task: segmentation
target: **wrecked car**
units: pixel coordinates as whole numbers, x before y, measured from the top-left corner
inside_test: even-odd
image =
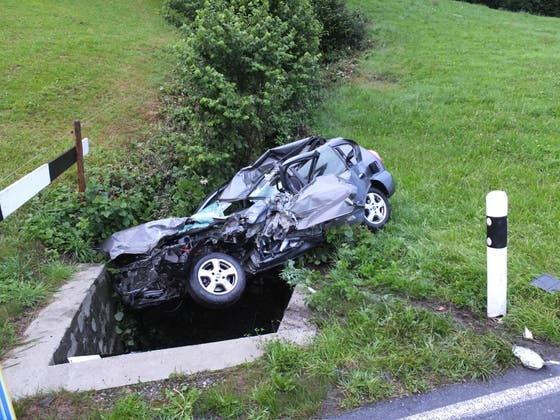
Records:
[[[109,255],[114,287],[126,305],[136,309],[156,305],[189,295],[199,304],[212,308],[219,308],[234,304],[242,296],[248,277],[279,265],[299,256],[323,241],[327,228],[344,223],[363,223],[373,230],[381,229],[389,221],[391,208],[388,199],[395,191],[393,178],[376,152],[367,150],[351,140],[340,138],[326,139],[318,137],[308,137],[267,151],[251,165],[241,170],[227,183],[209,195],[191,217],[173,218],[149,222],[114,234],[102,244],[102,249]]]

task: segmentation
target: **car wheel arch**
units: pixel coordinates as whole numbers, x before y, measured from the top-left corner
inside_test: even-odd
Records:
[[[370,184],[370,188],[375,188],[379,190],[383,193],[384,193],[387,198],[389,197],[388,189],[386,187],[383,183],[377,180],[371,180]]]

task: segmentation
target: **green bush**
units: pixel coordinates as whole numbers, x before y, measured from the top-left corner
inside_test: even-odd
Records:
[[[86,261],[94,259],[95,255],[94,247],[98,243],[109,236],[115,231],[130,227],[150,213],[151,207],[147,194],[139,188],[130,174],[113,173],[110,180],[101,175],[89,179],[83,201],[79,201],[77,192],[68,186],[62,186],[49,195],[49,200],[43,203],[30,217],[26,224],[25,230],[30,237],[40,240],[49,248],[73,256],[79,260]]]
[[[481,4],[497,9],[503,9],[513,11],[523,11],[534,14],[549,16],[560,17],[560,2],[557,0],[462,0],[470,3]]]
[[[262,0],[220,0],[205,4],[204,9],[199,10],[196,19],[185,31],[185,39],[176,48],[179,63],[176,73],[177,83],[170,93],[177,99],[171,112],[172,130],[188,132],[189,142],[185,145],[190,161],[188,167],[204,178],[225,177],[260,154],[265,149],[288,139],[304,121],[308,110],[316,98],[316,88],[320,25],[314,17],[313,10],[305,0],[282,2]],[[203,162],[196,162],[201,155]]]
[[[198,10],[204,7],[204,0],[166,0],[163,9],[163,15],[166,20],[175,26],[180,27],[184,25],[188,25],[195,20],[197,11]]]
[[[321,25],[322,29],[320,35],[320,50],[323,60],[327,62],[335,61],[353,51],[364,49],[367,45],[366,18],[361,12],[347,8],[346,0],[309,0],[316,18]],[[204,0],[166,0],[164,7],[164,18],[177,27],[192,24],[196,18],[197,12],[204,8]],[[281,2],[271,2],[271,7],[276,10]],[[284,20],[289,20],[289,14],[278,15]],[[291,8],[283,8],[290,13]],[[305,41],[302,45],[306,47]]]
[[[190,160],[195,159],[200,162],[204,155],[190,155],[185,151],[186,138],[182,135],[157,137],[145,143],[139,143],[135,149],[129,150],[127,158],[117,167],[110,165],[88,170],[86,191],[83,200],[79,200],[75,186],[61,183],[46,190],[41,201],[36,201],[33,209],[25,224],[24,231],[28,237],[39,240],[48,248],[81,261],[91,261],[97,258],[96,249],[99,243],[115,232],[148,221],[166,217],[190,215],[204,196],[208,186],[206,180],[187,168]],[[114,157],[108,157],[108,161],[114,161]]]
[[[349,9],[344,0],[310,0],[317,18],[322,25],[322,30],[320,38],[320,47],[324,61],[334,61],[353,51],[364,49],[367,45],[366,18],[362,13],[356,10]]]

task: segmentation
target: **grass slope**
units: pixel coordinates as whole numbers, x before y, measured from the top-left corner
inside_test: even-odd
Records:
[[[546,272],[560,276],[558,246],[560,215],[556,205],[560,179],[560,94],[557,64],[560,57],[560,20],[493,10],[486,7],[451,1],[371,1],[354,3],[368,13],[373,23],[372,31],[375,47],[363,57],[352,79],[331,93],[317,118],[317,131],[329,135],[346,135],[378,150],[395,177],[398,190],[393,200],[393,222],[386,233],[394,240],[400,238],[407,254],[393,271],[400,292],[418,294],[413,290],[423,283],[431,294],[472,310],[483,317],[485,309],[485,194],[494,189],[506,190],[509,197],[509,315],[505,321],[519,330],[525,325],[540,337],[560,344],[560,324],[557,313],[560,299],[527,285],[530,279]]]
[[[72,129],[75,118],[83,121],[82,134],[91,138],[94,146],[105,145],[115,148],[146,128],[146,117],[153,110],[166,61],[162,51],[172,42],[173,31],[160,16],[162,0],[111,1],[29,1],[5,0],[0,17],[0,39],[4,47],[0,49],[0,182],[1,189],[32,169],[54,158],[73,144]]]
[[[121,146],[145,136],[149,128],[149,116],[155,111],[160,85],[168,71],[169,60],[164,51],[175,38],[175,31],[159,16],[163,0],[71,1],[20,1],[7,0],[2,2],[0,17],[0,39],[3,46],[0,50],[0,188],[4,187],[40,165],[49,161],[73,145],[73,119],[82,119],[82,134],[91,138],[91,152],[86,161],[86,169],[103,160],[119,161]],[[72,269],[60,263],[57,258],[45,253],[41,247],[29,243],[20,233],[20,219],[25,218],[25,209],[21,209],[0,224],[0,356],[15,342],[17,326],[13,322],[25,310],[44,300],[61,281],[68,277]]]

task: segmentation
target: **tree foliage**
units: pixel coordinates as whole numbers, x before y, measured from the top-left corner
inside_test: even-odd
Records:
[[[230,175],[232,170],[248,162],[276,142],[288,139],[302,122],[316,97],[315,92],[318,70],[320,26],[306,0],[292,0],[287,2],[262,0],[218,0],[205,3],[191,24],[183,27],[185,37],[176,47],[178,62],[175,86],[172,93],[177,99],[171,118],[174,130],[188,133],[187,152],[191,155],[191,164],[199,168],[199,175],[206,177]],[[201,166],[192,158],[199,155],[205,161]],[[221,156],[217,161],[210,158],[208,154]]]
[[[560,17],[560,1],[556,0],[462,0],[470,3],[483,4],[489,7],[497,9],[503,9],[513,11],[523,11],[534,14],[549,16]]]
[[[320,38],[321,51],[324,61],[334,61],[353,51],[364,49],[367,45],[366,20],[365,16],[360,12],[347,7],[345,0],[310,0],[317,18],[321,23],[323,27]]]

